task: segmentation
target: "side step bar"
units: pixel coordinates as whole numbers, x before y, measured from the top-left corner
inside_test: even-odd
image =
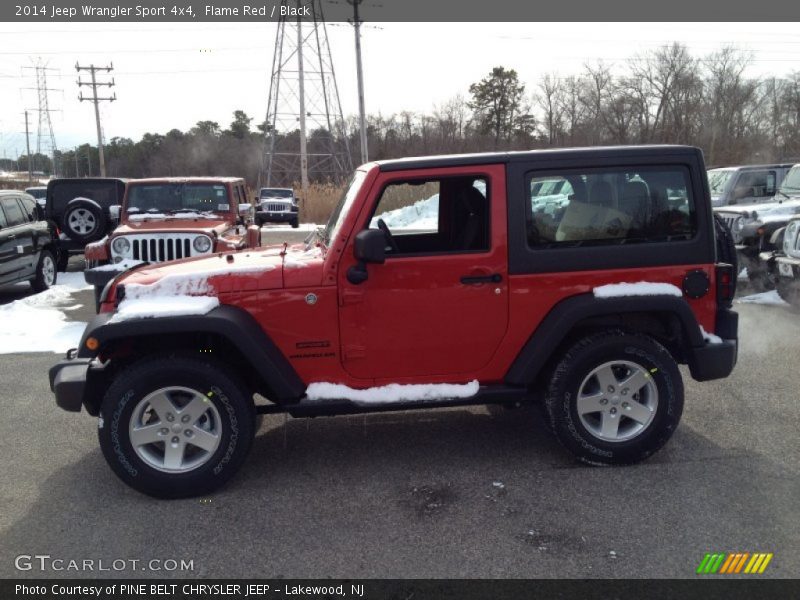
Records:
[[[534,401],[528,390],[520,387],[500,386],[482,386],[476,395],[466,398],[442,399],[423,401],[404,401],[388,403],[360,404],[346,399],[318,400],[310,400],[305,396],[296,402],[288,404],[277,404],[259,405],[255,407],[258,414],[288,413],[293,417],[310,417],[397,411],[433,408],[510,403],[522,403]]]

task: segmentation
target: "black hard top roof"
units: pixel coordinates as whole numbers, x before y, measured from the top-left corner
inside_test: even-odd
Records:
[[[641,155],[650,155],[656,152],[672,156],[681,155],[695,155],[700,151],[697,147],[678,145],[638,145],[636,146],[607,146],[514,151],[418,157],[376,161],[381,171],[394,171],[415,168],[429,168],[453,166],[466,166],[480,164],[497,164],[556,158],[571,158],[627,157]]]

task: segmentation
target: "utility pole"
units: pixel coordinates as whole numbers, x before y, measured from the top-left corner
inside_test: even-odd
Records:
[[[109,89],[115,85],[113,77],[111,82],[98,82],[96,79],[96,72],[101,71],[109,72],[113,70],[113,62],[107,67],[97,67],[92,64],[87,67],[82,67],[76,62],[76,71],[89,71],[91,75],[91,82],[84,82],[79,79],[77,83],[79,87],[88,86],[92,86],[92,97],[83,97],[82,92],[79,96],[80,101],[88,100],[94,102],[99,153],[100,173],[101,177],[105,177],[106,173],[99,108],[99,101],[105,101],[112,102],[116,100],[116,93],[109,97],[98,97],[97,92],[97,88],[101,86],[107,86]]]
[[[27,157],[27,161],[29,182],[29,186],[32,185],[32,165],[30,149],[29,127],[28,116],[28,112],[26,109],[24,113],[25,117],[25,131],[26,137]]]
[[[364,0],[347,0],[353,5],[354,11],[354,16],[353,21],[355,36],[355,44],[357,64],[357,75],[360,129],[361,159],[362,164],[368,162],[367,132],[365,121],[365,108],[364,93],[363,74],[361,52],[360,29],[361,23],[358,10],[359,5]]]
[[[74,151],[75,167],[75,178],[79,177],[78,155],[78,147],[76,147]]]

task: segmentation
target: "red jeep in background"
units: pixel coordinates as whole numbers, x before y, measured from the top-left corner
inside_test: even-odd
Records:
[[[736,363],[738,318],[731,308],[736,272],[716,257],[734,253],[725,228],[715,227],[701,150],[679,146],[639,146],[428,157],[372,163],[359,167],[327,224],[303,245],[256,248],[133,268],[113,280],[102,293],[100,314],[88,325],[79,346],[49,371],[58,406],[99,416],[99,441],[107,462],[122,480],[142,492],[165,498],[203,494],[225,483],[243,463],[256,433],[258,413],[286,412],[295,417],[460,405],[541,403],[557,439],[579,459],[590,464],[631,464],[649,456],[665,444],[679,423],[685,398],[679,363],[699,382],[728,376]]]
[[[120,212],[120,225],[104,238],[85,247],[86,265],[85,280],[95,286],[97,300],[106,284],[122,272],[139,263],[157,263],[229,250],[238,250],[248,246],[243,217],[250,215],[251,205],[246,202],[246,183],[242,178],[214,177],[172,178],[130,180],[120,207],[115,210]]]

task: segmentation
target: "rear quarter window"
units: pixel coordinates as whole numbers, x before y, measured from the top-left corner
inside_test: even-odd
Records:
[[[659,167],[637,167],[552,171],[529,174],[526,180],[528,202],[525,207],[527,242],[531,249],[564,247],[682,241],[693,238],[698,229],[689,170],[679,166]]]

